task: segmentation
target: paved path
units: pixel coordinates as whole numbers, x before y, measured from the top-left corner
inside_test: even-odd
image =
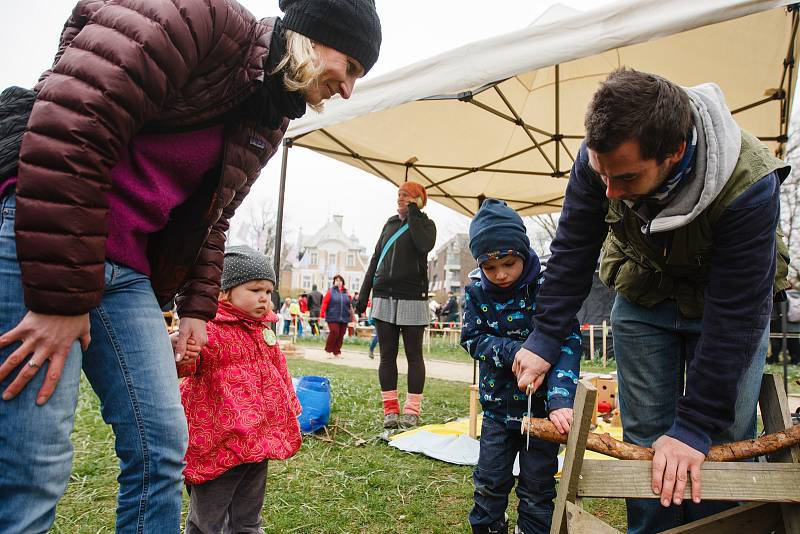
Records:
[[[377,356],[374,360],[369,358],[366,352],[350,350],[343,350],[340,358],[332,358],[322,349],[304,346],[298,346],[298,354],[308,360],[337,365],[377,370],[379,360]],[[426,358],[426,377],[461,382],[472,383],[473,367],[470,363],[455,362]],[[800,395],[790,395],[788,399],[789,409],[793,412],[800,407]],[[398,358],[398,371],[402,374],[407,374],[407,363],[402,353]],[[596,375],[593,373],[583,373],[582,377],[589,378]]]
[[[367,352],[343,350],[340,358],[331,358],[324,350],[310,347],[298,346],[299,351],[304,359],[326,363],[330,364],[377,370],[379,360],[377,354],[375,359],[369,359]],[[473,366],[468,363],[453,362],[426,358],[426,377],[447,380],[470,383],[472,382]],[[398,358],[398,371],[402,374],[407,374],[407,362],[401,353]]]

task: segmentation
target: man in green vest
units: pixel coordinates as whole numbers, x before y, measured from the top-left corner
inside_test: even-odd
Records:
[[[513,367],[520,389],[541,384],[544,374],[558,357],[560,343],[590,289],[592,277],[602,246],[601,279],[617,292],[611,319],[618,370],[619,394],[624,440],[656,449],[651,485],[658,499],[628,499],[628,533],[656,533],[723,510],[731,504],[702,501],[700,469],[711,444],[756,437],[756,406],[768,341],[768,324],[773,298],[786,288],[787,258],[782,240],[778,237],[779,187],[790,169],[762,144],[736,124],[718,87],[712,83],[684,89],[656,75],[621,68],[610,75],[595,93],[585,118],[586,136],[572,168],[550,260],[537,299],[539,307],[534,331],[517,354]],[[689,479],[692,501],[681,502]]]

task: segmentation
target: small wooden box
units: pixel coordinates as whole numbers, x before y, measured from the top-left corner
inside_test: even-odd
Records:
[[[610,404],[612,411],[617,407],[616,397],[617,393],[617,381],[615,376],[609,374],[607,375],[599,375],[592,378],[591,382],[597,391],[597,396],[592,418],[592,422],[595,422],[599,413],[597,407],[599,403],[604,401]]]

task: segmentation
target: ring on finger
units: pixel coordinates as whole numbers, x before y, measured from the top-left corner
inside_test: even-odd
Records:
[[[32,359],[27,362],[27,366],[28,366],[32,368],[36,368],[37,369],[41,367],[41,364],[34,362]]]

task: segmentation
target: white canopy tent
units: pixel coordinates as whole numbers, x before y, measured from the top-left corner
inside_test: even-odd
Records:
[[[310,113],[292,124],[285,139],[278,216],[281,223],[288,148],[297,145],[337,159],[397,184],[410,179],[427,186],[429,197],[463,214],[473,215],[483,197],[501,198],[525,216],[560,210],[569,170],[582,138],[585,108],[598,83],[620,65],[655,73],[686,86],[712,81],[720,85],[739,124],[771,145],[779,155],[786,138],[796,71],[798,11],[785,0],[624,0],[582,13],[559,5],[552,8],[530,26],[511,33],[465,45],[360,84],[350,100],[332,99],[322,115]]]

